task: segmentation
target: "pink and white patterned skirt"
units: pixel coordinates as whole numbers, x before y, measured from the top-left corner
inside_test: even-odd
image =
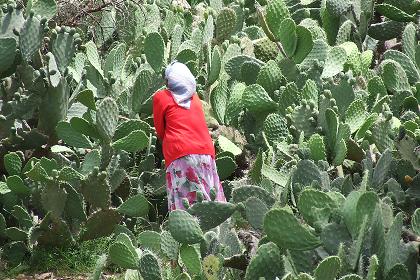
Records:
[[[217,171],[215,160],[209,155],[191,154],[175,160],[166,168],[166,182],[168,198],[168,207],[169,211],[180,209],[185,209],[182,202],[183,198],[186,198],[191,205],[197,201],[197,191],[201,191],[203,195],[203,200],[210,200],[210,192],[214,187],[216,190],[216,201],[226,202],[226,200],[223,189]]]

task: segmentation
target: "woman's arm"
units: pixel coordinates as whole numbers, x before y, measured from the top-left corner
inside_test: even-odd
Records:
[[[165,126],[164,107],[161,103],[159,98],[157,95],[159,94],[155,94],[153,98],[153,119],[156,132],[158,139],[162,142],[164,135]]]

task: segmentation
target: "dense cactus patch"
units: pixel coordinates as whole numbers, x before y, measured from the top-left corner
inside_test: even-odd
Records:
[[[35,249],[61,248],[79,242],[106,237],[111,239],[111,246],[98,260],[92,279],[100,279],[102,271],[111,264],[126,270],[126,279],[282,279],[286,280],[313,279],[319,280],[346,279],[418,279],[420,227],[420,106],[420,64],[419,25],[420,5],[418,1],[330,0],[191,1],[183,3],[160,0],[139,3],[127,0],[128,14],[115,5],[106,5],[94,15],[99,18],[95,24],[81,22],[77,28],[56,25],[57,3],[53,0],[36,0],[3,4],[0,15],[0,176],[0,255],[8,270],[28,260]],[[229,202],[203,201],[203,194],[197,194],[199,202],[167,215],[164,164],[153,126],[151,101],[154,92],[164,86],[162,71],[167,63],[175,59],[186,64],[196,77],[208,125],[212,132],[217,150],[216,162]]]

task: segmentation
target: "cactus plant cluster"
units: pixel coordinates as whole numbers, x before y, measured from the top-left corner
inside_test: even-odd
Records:
[[[114,8],[99,12],[100,24],[109,28],[85,26],[76,29],[54,24],[58,6],[54,0],[37,0],[24,5],[12,1],[2,7],[0,26],[0,79],[0,256],[11,267],[20,263],[39,247],[62,246],[106,236],[112,238],[112,245],[98,260],[92,279],[100,279],[102,271],[111,263],[126,270],[126,279],[324,279],[418,279],[420,206],[420,91],[419,2],[414,0],[395,1],[354,0],[190,1],[186,3],[157,0],[138,5],[128,0],[129,16]],[[161,75],[165,65],[176,59],[186,64],[194,75],[210,130],[214,130],[217,168],[228,199],[227,203],[205,200],[203,194],[197,193],[197,202],[191,205],[185,200],[185,210],[171,211],[166,220],[165,170],[160,147],[152,125],[152,95],[165,85]]]

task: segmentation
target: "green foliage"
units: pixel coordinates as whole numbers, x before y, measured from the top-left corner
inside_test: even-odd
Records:
[[[32,256],[41,248],[60,248],[84,241],[113,235],[111,247],[102,249],[92,279],[98,279],[109,264],[126,270],[125,279],[257,278],[276,279],[416,279],[418,255],[410,238],[402,240],[403,224],[418,235],[418,196],[416,188],[419,182],[419,88],[418,3],[410,0],[363,1],[313,0],[296,1],[288,0],[229,2],[216,0],[178,4],[163,2],[139,5],[108,6],[83,19],[75,16],[74,28],[55,25],[66,20],[55,0],[32,0],[6,5],[2,8],[0,38],[1,77],[0,92],[0,215],[1,258],[6,261],[6,270]],[[216,165],[228,202],[215,201],[218,186],[190,184],[188,192],[197,193],[197,203],[181,200],[186,210],[175,210],[166,215],[165,174],[162,152],[153,127],[153,94],[163,87],[162,71],[167,63],[176,59],[185,63],[196,76],[197,88],[217,151]],[[410,223],[403,223],[404,213]]]

